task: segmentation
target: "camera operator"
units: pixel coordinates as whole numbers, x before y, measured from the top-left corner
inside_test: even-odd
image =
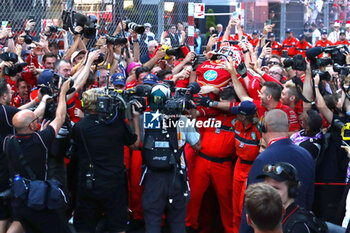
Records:
[[[126,175],[124,163],[124,145],[128,146],[132,149],[137,149],[140,140],[139,133],[139,115],[135,110],[133,121],[136,130],[136,134],[131,133],[120,113],[111,124],[102,123],[98,121],[99,117],[97,110],[97,97],[104,92],[100,89],[91,89],[83,93],[83,100],[85,112],[85,117],[76,124],[73,129],[73,138],[77,146],[78,170],[78,185],[77,204],[74,219],[74,225],[77,232],[95,232],[98,219],[104,213],[106,220],[106,230],[112,232],[125,232],[127,221],[127,190]]]
[[[13,124],[16,129],[16,133],[15,137],[8,138],[4,144],[4,151],[6,151],[10,169],[11,177],[16,177],[13,182],[20,180],[24,181],[24,179],[29,180],[42,181],[47,180],[47,152],[51,144],[62,125],[65,119],[66,111],[66,101],[65,103],[66,94],[69,88],[70,79],[62,85],[58,101],[58,105],[55,119],[42,131],[36,133],[39,116],[35,115],[32,111],[26,110],[21,111],[15,114],[12,120]],[[66,232],[70,232],[61,215],[55,210],[51,210],[46,207],[40,210],[28,207],[27,202],[29,195],[26,190],[23,194],[23,199],[16,194],[16,189],[12,189],[13,200],[12,201],[16,216],[24,227],[26,232],[45,232],[50,233],[55,232],[59,233]],[[48,125],[46,123],[44,127]]]
[[[142,204],[145,222],[145,226],[146,232],[160,233],[162,226],[162,217],[165,212],[166,220],[169,225],[171,233],[186,233],[185,221],[186,213],[186,207],[189,196],[187,180],[187,171],[185,158],[183,153],[185,144],[188,143],[195,150],[200,150],[200,136],[192,126],[187,127],[173,126],[167,127],[162,124],[163,119],[171,121],[174,123],[181,121],[186,124],[187,118],[181,115],[174,117],[161,114],[158,118],[160,121],[160,128],[153,129],[144,128],[143,141],[142,156],[146,166],[143,177],[144,190],[142,196]],[[159,111],[166,110],[164,106],[166,102],[170,97],[170,88],[163,84],[157,84],[152,89],[150,100],[151,111],[155,111],[150,115],[154,117]],[[164,159],[158,160],[161,155]]]
[[[345,182],[348,160],[347,154],[341,147],[343,140],[349,144],[349,140],[342,138],[341,129],[346,130],[347,123],[350,123],[350,119],[348,112],[350,109],[350,101],[346,96],[343,108],[346,112],[344,116],[341,116],[334,113],[328,108],[323,97],[320,92],[319,88],[320,82],[319,74],[314,77],[314,86],[316,94],[316,106],[324,118],[331,124],[329,130],[324,136],[323,148],[318,161],[318,166],[316,170],[316,182],[328,182],[341,183]],[[341,185],[337,186],[316,186],[315,206],[318,206],[314,210],[317,215],[318,216],[328,221],[333,221],[343,192],[345,187]],[[338,224],[342,222],[334,222]]]

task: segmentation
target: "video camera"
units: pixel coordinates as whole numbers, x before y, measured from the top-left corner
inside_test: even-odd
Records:
[[[123,90],[118,90],[106,88],[101,96],[97,97],[97,111],[99,115],[99,121],[103,122],[108,124],[112,122],[120,115],[127,112],[127,111],[131,111],[131,106],[137,101],[141,103],[142,107],[138,109],[134,109],[137,111],[142,112],[146,110],[146,102],[145,97],[148,97],[150,95],[152,87],[148,85],[142,85],[138,85],[134,88],[125,91]]]
[[[338,64],[342,66],[342,65],[346,64],[346,59],[345,52],[349,52],[348,47],[342,44],[340,45],[332,46],[324,48],[322,47],[315,47],[307,50],[306,52],[306,56],[310,59],[312,68],[319,68],[320,66],[324,66],[330,64]],[[327,58],[325,59],[325,58],[317,59],[317,56],[324,52],[327,53],[331,55],[331,59]],[[320,59],[324,59],[324,60],[323,61]]]
[[[193,82],[189,84],[187,88],[177,88],[175,91],[174,96],[166,100],[164,107],[159,110],[163,113],[167,115],[178,115],[183,113],[185,109],[196,109],[196,105],[192,103],[193,97],[193,95],[199,93],[200,89],[199,83]]]
[[[63,21],[63,29],[67,30],[70,28],[75,34],[74,28],[78,26],[84,27],[83,28],[83,33],[84,37],[90,39],[94,38],[94,37],[96,33],[97,22],[97,18],[93,15],[86,16],[82,14],[78,13],[74,11],[69,11],[63,10],[62,16],[61,17]]]

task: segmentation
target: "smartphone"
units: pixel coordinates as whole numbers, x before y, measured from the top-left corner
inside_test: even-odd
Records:
[[[239,13],[234,11],[232,14],[232,18],[235,19],[239,19]]]
[[[270,44],[266,46],[271,48],[271,40],[266,39],[265,42],[265,44],[269,43]]]
[[[266,20],[265,26],[266,25],[271,25],[272,23],[270,19]]]
[[[244,42],[248,42],[247,36],[242,36],[241,41]]]
[[[10,21],[8,21],[6,27],[8,28],[12,28],[12,22]]]

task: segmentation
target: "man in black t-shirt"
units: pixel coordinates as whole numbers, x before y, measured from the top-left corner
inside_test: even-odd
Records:
[[[20,111],[15,114],[12,121],[16,131],[15,139],[10,140],[17,140],[24,157],[20,162],[18,150],[12,142],[7,143],[8,138],[5,143],[4,150],[7,154],[9,162],[10,174],[11,177],[18,175],[23,178],[30,179],[30,174],[28,174],[28,167],[31,169],[35,176],[36,180],[47,180],[47,153],[50,146],[58,131],[63,125],[66,115],[66,101],[65,103],[66,94],[69,88],[70,80],[68,80],[62,85],[60,94],[58,98],[58,104],[55,119],[51,122],[47,128],[37,133],[38,118],[33,111],[27,110]],[[15,208],[16,216],[24,227],[27,233],[35,232],[56,233],[63,233],[70,232],[66,224],[60,215],[56,210],[35,210],[28,207],[27,206],[26,200],[18,199],[14,198],[12,203]],[[26,168],[23,164],[23,162],[27,163]]]
[[[101,94],[99,89],[91,89],[83,93],[83,100],[85,113],[85,117],[75,124],[73,129],[72,136],[76,144],[78,161],[78,185],[76,210],[74,216],[74,225],[77,232],[95,232],[98,219],[104,213],[106,220],[106,231],[111,232],[125,232],[127,224],[127,203],[128,205],[126,170],[124,164],[124,145],[128,146],[132,149],[136,149],[139,142],[139,120],[138,115],[134,112],[134,122],[136,130],[136,134],[131,133],[127,126],[120,113],[112,122],[106,123],[99,121],[99,116],[96,111],[97,96]]]
[[[37,102],[34,100],[27,104],[22,106],[18,109],[14,107],[10,106],[11,100],[13,93],[9,84],[5,79],[0,79],[0,146],[0,197],[0,233],[6,232],[6,231],[10,216],[10,206],[8,202],[6,202],[2,196],[6,196],[6,193],[8,193],[9,185],[9,174],[8,167],[5,154],[3,152],[3,140],[7,135],[14,134],[15,132],[12,122],[12,117],[18,112],[22,109],[33,107]],[[48,96],[42,98],[41,102],[37,108],[36,107],[35,114],[38,116],[42,116],[46,105],[46,101]],[[11,224],[11,230],[17,231],[15,230],[21,228],[20,224]]]

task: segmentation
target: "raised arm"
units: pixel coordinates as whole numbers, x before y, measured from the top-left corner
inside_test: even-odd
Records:
[[[235,66],[231,58],[228,63],[226,60],[225,64],[225,68],[231,75],[233,86],[237,95],[240,99],[242,101],[248,100],[250,101],[254,100],[250,97],[249,96],[240,82],[237,77],[237,72],[235,68]]]

